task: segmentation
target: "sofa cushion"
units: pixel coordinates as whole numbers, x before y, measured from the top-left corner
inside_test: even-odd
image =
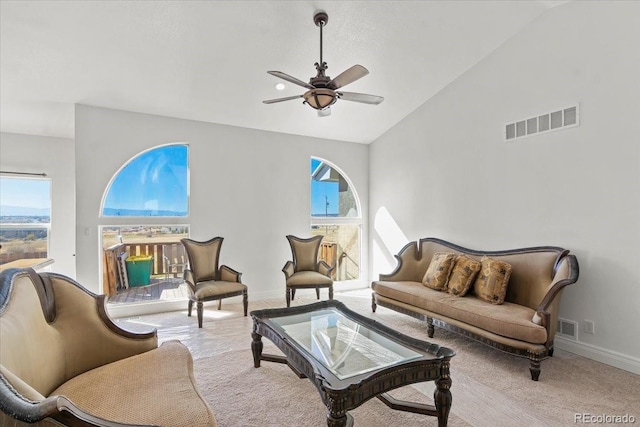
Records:
[[[64,395],[85,411],[102,418],[127,424],[140,424],[179,427],[203,426],[212,427],[217,425],[214,415],[197,390],[193,375],[193,360],[187,348],[177,341],[169,341],[155,349],[93,369],[71,379],[53,391],[50,395]],[[125,401],[132,404],[122,405]]]
[[[496,304],[502,304],[505,299],[508,284],[512,269],[510,264],[504,261],[484,256],[481,258],[482,267],[474,283],[474,293],[482,300]]]
[[[445,292],[441,292],[422,286],[420,282],[400,281],[396,282],[384,281],[377,281],[372,283],[372,290],[377,294],[418,308],[433,313],[434,317],[451,318],[501,336],[536,344],[544,344],[547,339],[547,333],[545,328],[532,322],[531,319],[535,311],[530,308],[507,302],[501,305],[489,304],[472,294],[460,298]]]
[[[471,287],[477,275],[481,268],[481,263],[465,255],[459,255],[456,259],[455,263],[448,281],[447,290],[450,294],[461,297],[467,293]]]
[[[448,279],[453,267],[456,257],[456,253],[446,252],[438,252],[433,255],[428,268],[422,280],[423,285],[429,288],[442,291],[446,289]]]

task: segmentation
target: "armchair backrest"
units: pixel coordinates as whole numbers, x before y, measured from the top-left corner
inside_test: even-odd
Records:
[[[193,272],[195,282],[198,282],[217,279],[220,250],[223,241],[223,237],[216,237],[205,242],[201,242],[186,238],[180,239],[186,251],[191,271]]]
[[[307,239],[295,237],[296,236],[288,235],[285,237],[288,239],[292,252],[294,268],[294,272],[303,271],[317,271],[318,265],[318,255],[323,236],[315,236]]]

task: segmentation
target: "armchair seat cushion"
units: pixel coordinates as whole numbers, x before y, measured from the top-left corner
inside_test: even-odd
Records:
[[[155,349],[93,369],[75,377],[54,390],[52,395],[64,395],[84,410],[98,417],[127,424],[139,424],[181,427],[202,426],[215,426],[216,422],[212,412],[196,389],[193,374],[193,360],[187,348],[177,341],[169,341]],[[135,405],[122,405],[123,395]],[[141,372],[148,372],[153,370],[153,375],[140,375]]]
[[[209,280],[209,281],[200,282],[196,285],[195,296],[196,300],[205,300],[214,298],[222,295],[233,294],[231,293],[239,294],[247,291],[247,286],[238,282]]]
[[[311,286],[330,286],[333,282],[331,278],[318,272],[314,271],[300,271],[295,273],[286,280],[286,286],[300,286],[304,285]]]

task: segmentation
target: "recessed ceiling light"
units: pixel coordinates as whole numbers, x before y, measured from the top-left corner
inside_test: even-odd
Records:
[[[285,89],[285,84],[283,83],[278,83],[275,85],[275,89],[281,91]]]

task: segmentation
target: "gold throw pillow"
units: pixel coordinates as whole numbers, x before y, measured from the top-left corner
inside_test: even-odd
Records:
[[[455,253],[443,252],[436,252],[433,256],[426,272],[423,278],[423,285],[438,291],[442,291],[446,290],[447,282],[455,261],[456,255]]]
[[[485,256],[481,260],[482,266],[477,278],[474,283],[474,293],[481,299],[496,304],[502,304],[505,300],[508,282],[511,274],[512,269],[511,265],[503,261]]]
[[[459,255],[456,259],[455,263],[448,281],[447,290],[450,294],[461,297],[465,295],[469,290],[482,266],[481,262],[473,259],[465,255]]]

